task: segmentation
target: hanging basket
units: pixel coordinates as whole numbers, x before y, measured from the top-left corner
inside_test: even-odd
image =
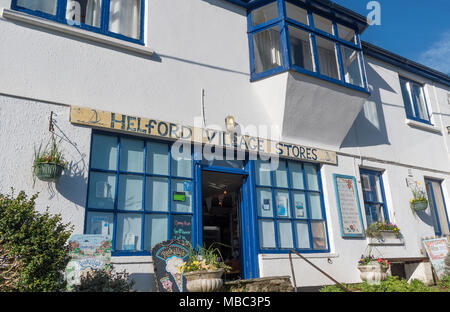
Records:
[[[416,211],[423,211],[427,209],[428,205],[428,201],[425,199],[421,200],[418,200],[411,202],[411,208]]]
[[[38,163],[34,169],[34,173],[37,178],[42,181],[49,182],[56,182],[60,177],[65,167],[59,164],[51,163]]]

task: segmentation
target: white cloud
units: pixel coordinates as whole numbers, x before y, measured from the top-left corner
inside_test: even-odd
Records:
[[[423,64],[437,70],[450,75],[450,30],[441,35],[441,37],[425,51],[419,55],[418,61]]]

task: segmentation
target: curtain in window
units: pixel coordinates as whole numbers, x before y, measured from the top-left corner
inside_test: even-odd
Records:
[[[17,6],[35,11],[43,12],[48,14],[55,15],[56,15],[57,5],[57,0],[17,0]]]
[[[291,47],[292,61],[294,65],[304,68],[311,71],[313,70],[312,65],[313,62],[312,59],[311,51],[310,47],[310,43],[299,39],[290,37],[291,45]]]
[[[109,28],[110,31],[116,33],[121,34],[128,37],[139,39],[140,31],[140,0],[110,0]]]
[[[100,27],[101,5],[102,0],[68,0],[66,10],[66,20],[71,21],[93,26],[96,27]]]
[[[255,72],[259,73],[276,67],[281,66],[280,36],[280,34],[278,30],[278,26],[258,33],[254,35],[254,43],[255,65]]]
[[[317,45],[318,60],[319,58],[320,73],[327,76],[337,79],[339,79],[337,68],[336,58],[334,50],[329,50],[329,49],[318,46]]]

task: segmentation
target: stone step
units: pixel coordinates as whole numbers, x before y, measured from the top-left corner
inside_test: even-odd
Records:
[[[225,282],[222,288],[222,291],[233,292],[293,292],[294,288],[291,283],[290,276],[272,276],[270,277],[266,277],[250,279]]]

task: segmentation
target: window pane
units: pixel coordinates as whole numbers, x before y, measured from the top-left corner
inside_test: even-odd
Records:
[[[303,192],[297,191],[293,191],[292,193],[292,197],[294,210],[294,214],[295,218],[307,218],[307,208],[306,204],[305,193]]]
[[[112,237],[113,225],[113,214],[111,213],[91,212],[87,212],[86,234],[91,234],[108,235]]]
[[[20,7],[35,11],[41,12],[53,15],[56,15],[57,7],[57,0],[17,0],[17,6]]]
[[[179,180],[172,179],[171,198],[171,210],[177,212],[191,212],[192,210],[192,198],[191,191],[185,191],[185,182],[190,185],[191,181],[187,181]],[[176,196],[174,200],[174,193],[176,192],[182,194],[184,194],[184,198],[179,198],[177,197]]]
[[[120,144],[120,163],[119,167],[121,171],[138,172],[143,172],[144,154],[144,142],[139,140],[135,140],[122,138]]]
[[[188,155],[190,156],[176,156],[172,153],[171,166],[171,175],[173,176],[186,177],[190,178],[192,175],[192,162],[190,154]],[[179,153],[183,153],[183,146],[180,146],[180,148]]]
[[[384,222],[384,219],[382,210],[382,206],[379,204],[373,204],[365,203],[366,220],[367,220],[368,225],[378,222]]]
[[[403,100],[405,107],[406,113],[408,117],[413,117],[415,116],[415,112],[414,108],[412,104],[412,99],[410,95],[409,86],[406,80],[401,78],[400,79],[401,88]]]
[[[123,250],[132,251],[141,250],[141,238],[142,216],[139,214],[118,214],[117,217],[116,242],[115,246],[116,250]]]
[[[117,144],[118,142],[117,137],[112,136],[98,135],[96,134],[92,137],[91,168],[110,170],[117,170]]]
[[[278,237],[279,247],[282,248],[293,248],[293,247],[292,226],[291,221],[278,221],[277,226],[278,224]]]
[[[259,220],[259,229],[260,247],[263,248],[275,248],[275,239],[274,222],[271,220]]]
[[[436,225],[437,225],[437,219],[439,219],[440,235],[449,235],[450,233],[449,229],[448,220],[445,210],[445,204],[444,199],[442,195],[441,184],[435,181],[427,183],[427,188],[429,203],[431,209],[431,213],[434,220],[435,229],[438,229]]]
[[[273,216],[272,194],[271,189],[257,188],[256,193],[257,191],[257,200],[258,214],[259,216],[268,217],[273,217]]]
[[[327,249],[327,242],[325,226],[325,222],[323,221],[311,221],[311,231],[312,235],[313,249]]]
[[[355,31],[352,29],[347,27],[340,24],[337,24],[339,38],[353,43],[356,43],[356,38]]]
[[[88,201],[88,207],[91,208],[110,209],[114,209],[115,188],[116,178],[116,174],[111,174],[95,172],[91,172],[90,175]]]
[[[142,210],[142,203],[143,181],[143,177],[134,175],[120,175],[119,178],[118,203],[118,210]]]
[[[294,27],[289,26],[289,39],[291,52],[292,64],[300,67],[310,71],[314,70],[313,66],[312,53],[310,41],[310,34],[307,32]]]
[[[335,43],[329,40],[323,38],[319,36],[316,36],[316,42],[320,71],[321,74],[335,79],[339,79],[337,60],[335,50]]]
[[[412,94],[416,103],[417,103],[418,108],[417,117],[423,120],[429,120],[428,112],[427,111],[426,104],[423,91],[423,87],[420,85],[412,82],[411,86],[412,90]]]
[[[360,53],[356,50],[347,47],[341,44],[341,50],[344,72],[346,82],[355,85],[362,87],[363,85],[361,76],[360,59]]]
[[[277,6],[277,2],[276,1],[260,8],[256,9],[251,12],[252,24],[254,26],[276,18],[277,18],[278,14]]]
[[[308,200],[310,208],[310,218],[313,219],[323,219],[322,211],[321,207],[320,194],[318,193],[308,193]]]
[[[298,162],[289,161],[289,165],[290,179],[291,187],[297,189],[304,189],[303,173],[302,168],[302,164]]]
[[[290,217],[289,195],[289,192],[287,191],[275,190],[276,210],[277,216],[280,217]]]
[[[331,20],[328,19],[313,13],[314,27],[330,34],[333,34],[333,28]]]
[[[144,246],[144,250],[150,251],[158,243],[164,241],[168,239],[167,235],[168,233],[168,216],[161,214],[147,214],[145,217],[145,227]]]
[[[292,19],[303,24],[308,25],[308,22],[307,11],[302,8],[299,7],[288,2],[285,2],[286,6],[286,13],[287,17]]]
[[[309,234],[308,225],[306,221],[297,221],[299,222],[295,222],[294,227],[295,225],[296,243],[297,244],[296,248],[303,249],[309,249],[310,247],[310,239]]]
[[[74,24],[78,25],[80,24],[84,24],[96,27],[100,27],[101,5],[101,0],[68,0],[66,8],[66,18],[69,24]]]
[[[307,187],[308,190],[313,190],[318,191],[319,189],[318,179],[317,174],[316,165],[304,163],[304,168],[306,177]]]
[[[280,160],[278,164],[278,167],[275,171],[274,169],[274,183],[276,187],[288,187],[287,178],[287,174],[286,161]]]
[[[168,175],[169,155],[168,157],[169,152],[169,148],[167,144],[159,143],[153,143],[147,142],[147,157],[146,164],[147,168],[146,170],[148,173],[164,175]]]
[[[139,39],[140,33],[140,16],[141,0],[110,0],[109,21],[109,31],[119,34],[123,35],[130,38]]]
[[[189,242],[192,242],[192,219],[190,215],[172,215],[171,220],[171,239],[174,239],[185,240]]]
[[[271,166],[269,162],[262,161],[260,160],[256,160],[255,163],[255,169],[256,183],[257,185],[261,185],[270,186],[271,184],[271,176],[270,178],[271,172]]]
[[[167,178],[151,177],[146,177],[146,186],[145,209],[149,211],[168,211],[168,207],[169,187]]]
[[[258,73],[278,67],[282,64],[281,58],[280,41],[280,34],[278,25],[273,27],[257,33],[253,35],[254,51],[254,62],[255,72]]]

